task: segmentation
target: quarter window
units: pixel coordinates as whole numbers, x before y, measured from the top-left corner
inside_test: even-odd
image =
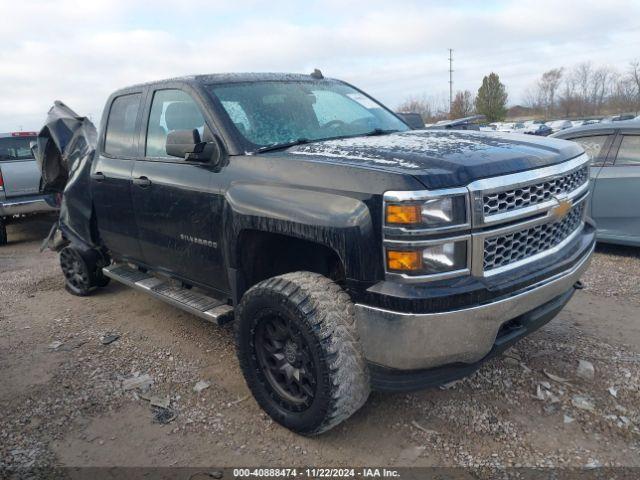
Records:
[[[622,137],[622,142],[619,149],[615,163],[617,165],[629,165],[640,166],[640,135],[627,135]]]
[[[140,105],[141,94],[132,94],[118,97],[112,103],[107,124],[105,143],[105,153],[116,156],[137,156],[136,133],[136,121]]]
[[[160,90],[155,92],[152,103],[147,130],[146,145],[146,157],[163,157],[174,158],[166,154],[166,139],[169,132],[177,130],[190,130],[197,129],[202,137],[205,123],[203,116],[192,98],[182,90]]]
[[[597,160],[606,141],[609,135],[600,135],[598,136],[591,136],[581,137],[570,139],[581,145],[585,151],[592,161],[596,161]]]

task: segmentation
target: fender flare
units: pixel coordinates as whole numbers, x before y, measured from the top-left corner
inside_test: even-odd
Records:
[[[373,280],[380,272],[382,268],[380,249],[376,247],[375,223],[369,205],[356,197],[330,191],[303,189],[287,186],[244,183],[232,185],[226,193],[225,209],[223,230],[225,235],[227,263],[231,268],[238,268],[238,248],[237,241],[243,230],[253,230],[279,234],[318,243],[328,247],[334,251],[342,261],[347,278],[358,280]]]

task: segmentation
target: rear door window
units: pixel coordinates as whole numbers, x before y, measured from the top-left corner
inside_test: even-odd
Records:
[[[599,135],[595,136],[586,136],[569,139],[581,145],[591,160],[595,162],[599,161],[602,150],[609,136],[607,135]]]
[[[107,124],[104,149],[106,153],[113,156],[132,157],[137,156],[137,133],[136,124],[140,106],[141,94],[130,94],[117,97],[112,103]]]
[[[615,163],[615,165],[631,166],[640,166],[640,135],[624,135],[622,139]]]

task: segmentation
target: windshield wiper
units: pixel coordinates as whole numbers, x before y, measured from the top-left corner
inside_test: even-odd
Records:
[[[300,138],[291,142],[278,143],[261,147],[255,150],[255,153],[259,153],[277,150],[287,148],[298,145],[306,144],[312,142],[308,139],[304,138]]]
[[[300,138],[296,140],[288,142],[274,144],[261,147],[255,150],[254,153],[260,153],[288,148],[293,146],[317,142],[350,138],[365,136],[373,136],[384,135],[398,132],[400,130],[392,129],[385,130],[385,129],[376,128],[371,131],[362,134],[350,135],[343,135],[331,137],[315,139]]]
[[[384,135],[398,132],[400,130],[393,129],[389,129],[387,130],[379,128],[376,128],[371,131],[364,134],[361,136],[373,136]]]

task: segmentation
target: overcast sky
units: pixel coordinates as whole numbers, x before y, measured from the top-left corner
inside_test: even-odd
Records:
[[[640,0],[521,0],[510,2],[488,1],[421,1],[333,0],[321,1],[117,0],[0,0],[0,131],[39,129],[53,100],[60,99],[81,114],[90,115],[97,122],[108,93],[128,84],[186,74],[238,71],[310,72],[317,66],[326,74],[355,84],[393,108],[409,95],[448,98],[448,48],[454,48],[454,89],[477,91],[483,75],[495,70],[508,88],[510,104],[521,103],[525,89],[546,69],[587,61],[609,65],[623,73],[631,59],[640,58]]]

